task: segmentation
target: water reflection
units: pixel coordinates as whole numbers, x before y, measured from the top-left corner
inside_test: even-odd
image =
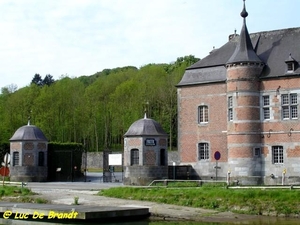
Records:
[[[264,218],[260,218],[256,220],[250,220],[252,221],[247,220],[240,222],[195,222],[189,221],[181,222],[177,222],[169,221],[171,222],[164,221],[154,222],[150,222],[149,225],[296,225],[300,224],[300,219],[288,218],[278,218],[266,217]]]
[[[33,219],[25,220],[18,220],[4,219],[0,218],[0,225],[45,225],[43,224],[50,225],[93,225],[97,224],[106,225],[147,225],[151,224],[147,220],[141,221],[132,221],[124,222],[126,221],[114,222],[107,222],[99,220],[95,221],[91,221],[87,222],[82,220],[70,220],[66,221],[40,220],[31,220]]]
[[[44,224],[51,225],[67,225],[65,224],[74,225],[79,225],[77,224],[86,225],[98,224],[105,225],[296,225],[300,224],[300,219],[288,218],[266,217],[253,220],[247,220],[240,222],[233,221],[231,222],[202,222],[196,221],[198,222],[190,221],[147,221],[149,220],[138,221],[124,222],[126,221],[114,222],[96,221],[87,223],[86,221],[67,221],[63,224],[62,221],[55,221],[33,220],[14,220],[0,219],[0,224],[11,225],[40,225]]]

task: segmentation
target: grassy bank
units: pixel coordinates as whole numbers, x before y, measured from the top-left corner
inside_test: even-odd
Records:
[[[47,200],[38,197],[29,189],[24,187],[8,186],[0,186],[0,200],[3,201],[15,202],[32,203],[47,203]]]
[[[150,201],[161,203],[171,204],[184,206],[205,208],[209,209],[213,209],[221,211],[230,211],[240,213],[260,215],[293,216],[300,214],[300,190],[286,190],[270,189],[266,190],[256,189],[242,189],[244,190],[228,189],[222,187],[207,185],[203,185],[202,187],[184,188],[175,188],[155,187],[149,188],[127,187],[122,187],[112,188],[99,192],[99,195],[126,199]]]

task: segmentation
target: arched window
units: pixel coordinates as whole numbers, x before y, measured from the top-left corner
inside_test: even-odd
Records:
[[[137,149],[131,149],[130,155],[131,161],[131,165],[139,165],[139,150]]]

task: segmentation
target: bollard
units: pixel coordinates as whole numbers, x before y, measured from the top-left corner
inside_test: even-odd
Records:
[[[168,180],[166,178],[164,181],[164,186],[168,186]]]
[[[227,184],[229,187],[230,183],[230,172],[231,174],[230,169],[227,173]]]

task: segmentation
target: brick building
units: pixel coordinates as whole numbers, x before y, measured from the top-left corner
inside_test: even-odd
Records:
[[[157,121],[147,118],[146,113],[144,118],[136,121],[130,126],[128,130],[124,135],[124,179],[123,183],[127,185],[148,185],[152,180],[159,179],[163,179],[168,178],[168,156],[167,152],[168,140],[168,135]]]
[[[181,163],[192,165],[200,179],[225,179],[229,172],[232,179],[238,180],[243,184],[291,184],[300,182],[300,126],[299,122],[300,84],[300,28],[294,28],[249,34],[246,24],[247,10],[246,12],[245,2],[241,15],[243,22],[240,35],[236,34],[230,35],[228,42],[218,49],[215,49],[206,57],[187,68],[182,79],[178,85],[178,145]],[[218,162],[219,169],[215,169],[216,161],[213,154],[218,151],[221,156]]]
[[[41,129],[33,125],[31,125],[29,121],[27,125],[23,126],[16,130],[16,131],[10,139],[10,155],[12,156],[12,160],[10,168],[10,181],[35,182],[47,181],[48,171],[48,141]]]

